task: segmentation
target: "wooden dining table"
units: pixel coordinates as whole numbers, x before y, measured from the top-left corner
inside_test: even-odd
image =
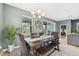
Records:
[[[32,53],[30,54],[35,55],[35,53],[36,49],[37,49],[46,43],[46,42],[51,41],[54,39],[54,36],[49,35],[47,36],[43,35],[43,36],[36,38],[25,38],[25,41],[30,45]]]

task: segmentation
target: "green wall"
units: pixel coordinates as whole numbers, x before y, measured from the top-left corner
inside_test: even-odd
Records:
[[[3,23],[2,18],[3,20],[3,8],[1,3],[0,6],[0,46],[3,46],[1,45],[2,41],[2,35]]]
[[[10,24],[11,25],[15,25],[13,26],[17,27],[21,26],[21,24],[23,17],[22,15],[30,16],[30,13],[25,11],[18,8],[16,8],[12,6],[6,5],[8,4],[3,4],[3,8],[4,14],[3,13],[4,17],[3,15],[4,21],[3,20],[4,24],[4,28],[5,26]]]

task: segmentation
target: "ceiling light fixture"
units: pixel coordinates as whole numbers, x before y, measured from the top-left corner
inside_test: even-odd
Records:
[[[40,10],[37,10],[37,12],[31,12],[31,13],[34,19],[36,17],[41,18],[45,16],[45,13]]]

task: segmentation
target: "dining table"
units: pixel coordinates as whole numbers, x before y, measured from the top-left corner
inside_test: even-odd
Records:
[[[49,42],[51,42],[54,38],[54,36],[50,35],[44,35],[42,36],[41,36],[37,38],[32,38],[28,37],[27,39],[27,37],[24,39],[30,46],[32,53],[30,54],[35,55],[37,55],[35,53],[36,49],[37,49],[43,45],[43,46]]]

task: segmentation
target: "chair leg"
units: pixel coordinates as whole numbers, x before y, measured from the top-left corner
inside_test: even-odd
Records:
[[[60,51],[59,47],[59,43],[56,47],[56,48],[53,49]]]

